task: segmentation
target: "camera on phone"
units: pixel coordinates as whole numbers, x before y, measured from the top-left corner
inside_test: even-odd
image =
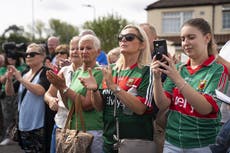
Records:
[[[167,48],[167,44],[165,39],[160,39],[162,40],[156,40],[153,42],[155,55],[156,56],[156,60],[162,60],[163,54],[167,56],[167,51],[168,53]]]

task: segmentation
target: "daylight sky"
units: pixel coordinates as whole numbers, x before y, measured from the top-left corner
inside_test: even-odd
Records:
[[[92,21],[96,17],[103,16],[107,16],[108,14],[112,14],[120,16],[130,21],[137,23],[146,22],[147,18],[147,13],[144,9],[149,5],[157,0],[1,0],[0,11],[0,17],[1,21],[0,28],[0,35],[7,28],[11,25],[15,24],[19,26],[24,26],[25,28],[38,20],[40,20],[47,24],[49,19],[54,18],[71,24],[76,26],[80,26],[86,21]],[[90,5],[92,7],[86,7],[86,5]]]

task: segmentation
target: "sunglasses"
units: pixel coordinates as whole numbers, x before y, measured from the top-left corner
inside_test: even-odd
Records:
[[[61,54],[61,55],[68,54],[67,52],[63,51],[58,51],[60,52],[55,52],[56,55]]]
[[[123,35],[121,33],[118,37],[118,41],[121,42],[123,39],[124,37],[126,41],[132,41],[136,38],[140,40],[142,42],[143,42],[143,38],[142,38],[139,36],[135,34],[130,33],[128,34]]]
[[[32,58],[36,56],[37,55],[41,55],[41,53],[35,52],[28,52],[30,53],[25,53],[25,57],[28,58],[28,56]]]

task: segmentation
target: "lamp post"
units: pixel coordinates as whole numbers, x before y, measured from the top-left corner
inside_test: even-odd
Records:
[[[84,7],[92,8],[93,10],[93,15],[95,21],[96,18],[96,9],[94,5],[88,4],[82,4],[83,8]]]
[[[35,36],[34,35],[34,27],[35,23],[34,18],[34,0],[32,0],[32,24],[31,29],[32,35],[32,39],[33,41]]]

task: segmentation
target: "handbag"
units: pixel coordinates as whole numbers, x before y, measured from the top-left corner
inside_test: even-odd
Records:
[[[155,153],[156,151],[156,147],[154,142],[153,141],[138,139],[121,139],[118,144],[118,152],[121,153],[143,153],[141,152],[150,153]]]
[[[18,124],[16,121],[10,128],[8,132],[9,136],[11,140],[16,141],[18,142],[19,140],[19,133]]]
[[[90,147],[94,136],[91,134],[86,132],[85,126],[82,114],[82,108],[79,94],[77,94],[77,96],[76,100],[72,106],[70,111],[69,112],[65,125],[63,129],[57,128],[56,131],[56,153],[90,153]],[[76,129],[69,129],[67,128],[73,115],[74,111],[75,109],[76,115]],[[77,121],[78,117],[80,117],[80,120],[83,131],[79,131]]]
[[[116,125],[116,135],[113,136],[114,140],[115,140],[118,142],[114,144],[114,149],[119,151],[117,152],[120,153],[143,153],[141,152],[148,153],[156,153],[156,146],[154,142],[154,141],[147,140],[141,139],[125,139],[127,138],[121,139],[119,137],[119,120],[117,114],[117,106],[116,108],[117,98],[115,94],[114,114]]]

